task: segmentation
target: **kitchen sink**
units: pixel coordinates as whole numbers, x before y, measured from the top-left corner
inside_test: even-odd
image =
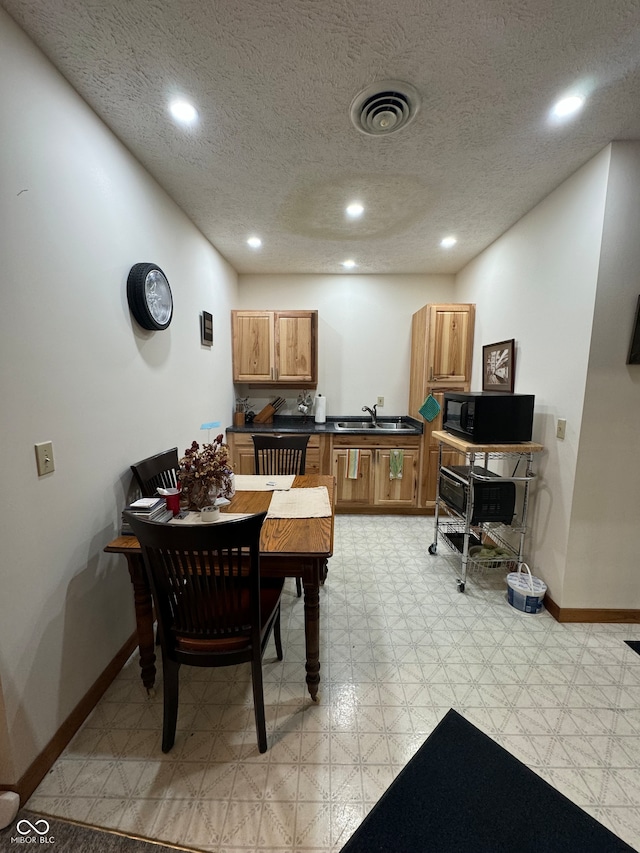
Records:
[[[350,430],[354,431],[371,430],[378,432],[385,432],[409,431],[413,432],[413,428],[409,425],[401,421],[397,421],[389,422],[379,421],[375,427],[371,421],[349,421],[345,422],[337,422],[335,425],[338,430]]]
[[[338,429],[349,429],[353,430],[374,429],[376,428],[371,421],[361,422],[352,421],[348,422],[339,422],[335,424]]]

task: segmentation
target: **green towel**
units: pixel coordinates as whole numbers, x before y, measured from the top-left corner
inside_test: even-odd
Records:
[[[390,480],[397,479],[401,479],[403,475],[403,450],[399,449],[392,449],[390,452],[390,473],[389,478]]]
[[[358,479],[359,473],[360,451],[357,449],[350,449],[348,452],[348,457],[346,473],[346,479]]]
[[[440,414],[441,408],[437,400],[436,400],[430,393],[419,410],[419,413],[429,422],[431,422]]]

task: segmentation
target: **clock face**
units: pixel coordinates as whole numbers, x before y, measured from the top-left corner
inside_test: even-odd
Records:
[[[168,281],[162,272],[157,268],[147,274],[145,282],[145,300],[150,313],[156,323],[164,327],[170,319],[172,314],[172,296]]]
[[[168,327],[172,319],[173,307],[172,295],[168,280],[161,269],[157,265],[149,263],[134,264],[130,271],[127,282],[127,296],[130,309],[135,319],[142,328],[149,330],[162,330]]]

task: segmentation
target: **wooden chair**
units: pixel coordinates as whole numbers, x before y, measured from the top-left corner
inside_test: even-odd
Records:
[[[305,474],[306,453],[309,435],[257,435],[252,435],[254,450],[255,473],[263,475],[280,475]]]
[[[155,497],[157,487],[166,488],[177,488],[177,473],[179,465],[177,446],[163,452],[142,460],[135,464],[130,466],[143,497]]]
[[[254,445],[254,451],[255,473],[262,475],[285,475],[298,474],[303,475],[305,471],[307,445],[309,440],[309,435],[254,435],[252,437]],[[301,596],[302,590],[301,579],[296,576],[296,585],[297,597]]]
[[[261,581],[259,551],[260,532],[266,512],[235,520],[207,525],[173,525],[146,521],[130,513],[124,513],[140,543],[156,611],[163,665],[164,709],[162,751],[167,753],[174,745],[177,719],[180,665],[218,667],[251,662],[254,704],[258,745],[260,753],[267,751],[267,744],[262,669],[262,657],[273,629],[278,661],[283,659],[280,628],[280,602],[284,579]]]

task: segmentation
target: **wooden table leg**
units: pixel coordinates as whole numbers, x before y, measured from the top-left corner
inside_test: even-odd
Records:
[[[306,655],[306,680],[311,698],[315,702],[319,701],[317,697],[320,680],[320,667],[319,656],[320,634],[319,583],[322,567],[314,564],[312,572],[303,572]]]
[[[323,586],[328,575],[328,560],[323,560],[321,566],[320,581]]]
[[[134,593],[134,602],[138,641],[140,657],[139,661],[142,681],[148,692],[154,688],[156,674],[152,598],[141,555],[137,554],[125,554]]]

